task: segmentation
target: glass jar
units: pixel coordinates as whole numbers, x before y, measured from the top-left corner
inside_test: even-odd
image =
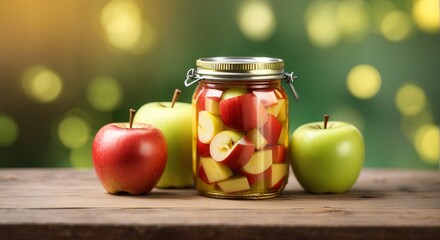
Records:
[[[278,196],[283,190],[288,179],[289,163],[286,157],[289,132],[289,105],[286,92],[282,86],[281,81],[286,80],[292,90],[294,97],[298,100],[298,96],[293,86],[294,73],[288,74],[284,72],[284,63],[282,59],[259,57],[215,57],[197,59],[197,70],[191,69],[187,72],[186,87],[199,82],[192,99],[193,113],[193,170],[196,189],[204,196],[219,198],[246,199],[260,199]]]

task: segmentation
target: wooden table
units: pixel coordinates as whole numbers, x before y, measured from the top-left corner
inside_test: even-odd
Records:
[[[364,169],[356,184],[349,192],[342,194],[307,194],[302,190],[292,175],[283,196],[266,200],[220,200],[199,196],[194,189],[155,190],[148,195],[141,196],[119,195],[112,195],[105,193],[92,170],[54,169],[1,169],[0,174],[0,239],[252,239],[426,239],[440,239],[440,173],[436,171],[392,170]]]

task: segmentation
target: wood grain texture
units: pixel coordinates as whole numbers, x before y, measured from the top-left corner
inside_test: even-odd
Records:
[[[104,191],[92,170],[54,169],[1,169],[0,174],[0,239],[163,239],[342,239],[437,239],[440,235],[440,173],[435,171],[395,170],[365,169],[355,185],[349,192],[341,194],[306,194],[291,175],[286,191],[280,197],[264,200],[224,200],[208,198],[198,195],[194,189],[153,190],[150,194],[141,196],[119,195],[110,195]]]

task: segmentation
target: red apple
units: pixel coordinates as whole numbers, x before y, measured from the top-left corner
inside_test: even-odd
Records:
[[[210,146],[210,153],[213,159],[231,168],[239,168],[245,165],[251,158],[253,154],[255,149],[255,145],[245,136],[237,132],[231,130],[227,130],[219,133],[212,139]]]
[[[283,127],[279,120],[274,116],[270,114],[268,114],[267,120],[261,128],[260,130],[262,134],[267,141],[268,143],[266,144],[271,145],[277,144],[278,141]]]
[[[261,126],[266,122],[267,118],[267,113],[263,105],[257,98],[254,94],[249,93],[234,97],[223,100],[220,101],[220,115],[222,119],[224,124],[229,127],[241,131],[248,131],[254,128],[257,128]]]
[[[127,192],[131,194],[144,194],[150,192],[159,180],[166,166],[167,154],[167,146],[165,138],[161,131],[155,127],[148,124],[136,123],[132,125],[129,123],[112,123],[102,127],[95,136],[92,148],[92,155],[96,173],[104,188],[110,193],[115,194],[119,192]]]
[[[269,107],[276,105],[277,105],[278,101],[277,97],[274,91],[273,90],[269,90],[265,89],[267,90],[254,90],[253,93],[261,102],[266,108]]]

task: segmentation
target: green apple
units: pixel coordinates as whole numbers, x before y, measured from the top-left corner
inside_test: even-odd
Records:
[[[289,146],[289,152],[292,169],[297,179],[301,185],[307,192],[314,193],[340,193],[348,191],[356,181],[360,173],[364,161],[365,153],[365,147],[363,138],[361,133],[357,128],[350,124],[344,122],[330,121],[329,123],[327,114],[324,122],[316,122],[303,125],[296,129],[292,136]]]
[[[174,187],[178,188],[189,187],[193,185],[192,164],[192,105],[188,103],[184,103],[176,102],[172,108],[172,102],[152,102],[144,105],[138,110],[134,118],[134,122],[151,124],[160,129],[165,136],[168,147],[168,157],[166,167],[162,176],[156,186],[159,188],[170,188]]]

